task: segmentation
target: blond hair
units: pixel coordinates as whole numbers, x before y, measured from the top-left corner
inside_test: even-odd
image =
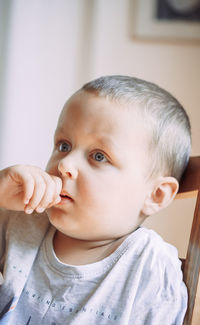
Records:
[[[150,173],[152,177],[159,172],[163,173],[166,176],[173,176],[179,181],[188,162],[191,148],[191,128],[189,118],[186,112],[180,103],[168,92],[153,83],[137,78],[127,76],[115,75],[110,76],[103,76],[86,84],[80,89],[88,92],[95,93],[99,96],[103,96],[108,97],[112,100],[117,100],[133,104],[134,110],[136,106],[143,115],[145,121],[151,128],[152,136],[149,143],[149,150],[151,161],[151,171]]]

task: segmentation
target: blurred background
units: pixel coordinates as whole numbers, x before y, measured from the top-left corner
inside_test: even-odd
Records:
[[[53,135],[61,108],[69,96],[86,82],[102,75],[115,74],[124,74],[139,77],[156,83],[170,92],[181,102],[187,111],[191,120],[193,141],[192,156],[200,154],[200,54],[200,41],[197,39],[193,41],[183,41],[168,39],[141,38],[134,34],[138,12],[137,0],[28,0],[0,0],[0,168],[17,163],[33,164],[45,168],[52,149]],[[180,256],[184,258],[191,224],[191,214],[194,207],[194,199],[183,200],[177,200],[166,210],[148,219],[144,224],[154,229],[178,248]]]

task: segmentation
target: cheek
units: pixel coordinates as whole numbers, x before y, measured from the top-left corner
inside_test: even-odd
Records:
[[[85,175],[80,176],[77,182],[77,188],[83,205],[87,205],[87,206],[92,208],[93,207],[102,208],[104,207],[102,206],[107,204],[106,202],[110,199],[111,193],[111,189],[110,182],[106,181],[102,176],[96,177],[92,177],[92,175],[87,176],[84,174]]]
[[[82,206],[89,208],[98,212],[98,213],[111,211],[116,212],[117,207],[121,206],[121,202],[124,202],[127,197],[126,187],[123,183],[120,177],[112,173],[108,176],[104,175],[98,175],[98,177],[83,177],[79,178],[78,186],[79,190],[78,191],[80,195],[81,201]]]

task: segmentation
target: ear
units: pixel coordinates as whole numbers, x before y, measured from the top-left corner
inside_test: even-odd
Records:
[[[151,215],[165,208],[172,202],[178,191],[179,185],[178,181],[173,177],[160,177],[153,185],[151,190],[150,192],[145,199],[144,205],[142,211],[143,214],[147,216]]]

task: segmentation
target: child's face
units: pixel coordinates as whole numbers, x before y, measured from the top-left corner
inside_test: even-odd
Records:
[[[126,235],[135,229],[144,219],[143,211],[144,202],[150,190],[150,185],[146,177],[149,166],[148,151],[148,135],[145,131],[141,118],[130,108],[122,107],[125,105],[120,103],[82,91],[79,91],[67,102],[61,114],[55,134],[55,145],[46,170],[51,174],[61,177],[63,184],[63,188],[61,194],[70,196],[71,199],[63,197],[60,203],[48,210],[48,215],[51,223],[59,230],[66,235],[74,238],[88,240],[102,240],[119,238]]]

